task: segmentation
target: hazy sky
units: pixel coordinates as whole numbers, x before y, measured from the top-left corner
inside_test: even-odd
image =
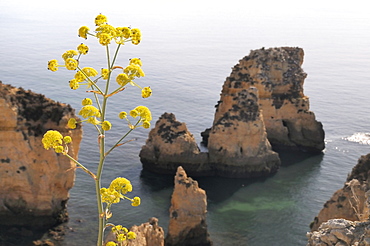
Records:
[[[314,15],[349,14],[359,15],[368,13],[368,4],[363,0],[341,1],[323,0],[319,1],[315,0],[308,1],[286,0],[257,0],[259,1],[237,0],[218,1],[212,0],[136,0],[138,1],[114,0],[96,1],[93,3],[89,0],[65,0],[61,1],[27,0],[16,0],[8,1],[2,0],[0,3],[0,18],[10,11],[15,14],[26,15],[48,15],[61,10],[70,12],[71,16],[66,16],[66,18],[78,14],[86,14],[90,12],[96,13],[97,10],[104,13],[112,11],[117,12],[122,12],[122,16],[128,12],[143,15],[165,15],[169,17],[175,17],[181,15],[195,14],[200,15],[207,13],[207,15],[247,15],[284,15],[288,14],[301,15],[305,15],[310,14]]]

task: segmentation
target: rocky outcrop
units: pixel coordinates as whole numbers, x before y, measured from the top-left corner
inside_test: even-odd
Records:
[[[370,169],[370,154],[360,157],[357,165],[353,169],[351,173],[348,177],[344,187],[335,192],[331,198],[325,203],[323,208],[315,218],[311,226],[312,231],[318,230],[321,224],[331,219],[341,218],[353,221],[366,221],[370,215],[369,209],[370,199],[370,189],[368,177]]]
[[[154,128],[149,132],[149,136],[141,150],[139,155],[144,169],[159,173],[171,174],[175,174],[178,166],[182,165],[185,168],[189,175],[195,175],[199,176],[206,175],[214,175],[215,171],[210,166],[208,162],[208,154],[200,152],[199,148],[192,134],[188,130],[185,123],[182,123],[176,120],[175,115],[171,113],[164,113],[157,121]]]
[[[158,219],[153,217],[154,218],[149,219],[149,222],[144,223],[139,226],[134,226],[130,228],[130,231],[132,231],[136,233],[137,237],[136,239],[131,241],[130,239],[128,242],[128,246],[163,246],[164,244],[164,232],[162,228],[158,224]]]
[[[70,154],[77,158],[82,132],[81,127],[71,131],[66,128],[68,118],[75,117],[74,111],[70,106],[50,100],[39,94],[19,88],[15,88],[9,85],[5,85],[0,82],[0,188],[0,225],[14,225],[47,226],[63,220],[67,202],[69,197],[69,190],[73,187],[75,174],[74,163],[64,156],[43,148],[41,141],[43,134],[50,129],[58,130],[64,135],[72,135],[73,142],[70,148]]]
[[[233,177],[243,177],[264,176],[276,172],[280,165],[280,160],[278,154],[271,150],[271,146],[268,140],[264,123],[259,105],[257,88],[251,87],[247,89],[237,90],[230,90],[223,97],[224,103],[218,105],[217,113],[220,117],[214,123],[209,133],[208,144],[209,157],[211,166],[214,166],[220,176]]]
[[[149,221],[138,226],[136,225],[132,226],[129,230],[135,232],[136,236],[136,238],[132,240],[126,240],[127,246],[164,246],[164,232],[163,228],[158,225],[158,219],[154,217],[153,217],[149,219]],[[113,241],[117,243],[116,236],[110,231],[105,239],[105,243],[110,242],[108,241]]]
[[[315,219],[311,226],[311,232],[307,233],[308,241],[307,246],[320,246],[324,245],[331,246],[346,245],[350,246],[354,245],[361,246],[370,245],[370,189],[368,176],[370,171],[370,154],[360,157],[357,165],[353,168],[351,173],[348,177],[344,187],[335,192],[331,199],[325,203],[324,207]]]
[[[234,100],[233,109],[225,112],[224,116],[212,129],[209,142],[209,152],[200,152],[199,148],[193,136],[188,130],[185,123],[178,122],[173,114],[164,113],[156,123],[155,127],[150,132],[146,143],[142,148],[139,155],[144,169],[159,173],[174,174],[178,166],[182,166],[190,176],[211,176],[216,175],[224,177],[241,178],[263,176],[276,172],[280,164],[280,160],[277,153],[273,152],[267,138],[260,110],[259,111],[257,92],[253,87],[249,89],[241,91],[245,95],[229,100]]]
[[[318,231],[307,233],[308,241],[307,246],[362,246],[366,246],[370,245],[370,222],[355,222],[343,219],[333,219],[326,222],[321,225]]]
[[[205,246],[212,245],[209,236],[206,223],[207,201],[205,191],[198,187],[198,183],[189,177],[187,175],[182,167],[178,167],[175,179],[175,185],[171,200],[170,214],[170,218],[167,236],[165,239],[165,245],[170,246],[174,245],[179,246]]]
[[[303,94],[303,85],[306,75],[301,67],[303,60],[304,53],[302,48],[281,47],[283,48],[275,48],[254,50],[247,56],[240,60],[238,64],[234,66],[230,76],[226,80],[223,86],[221,96],[216,107],[216,111],[214,119],[213,126],[217,124],[224,117],[224,113],[229,110],[233,110],[233,101],[229,98],[237,97],[240,92],[251,87],[257,87],[259,94],[259,103],[263,113],[263,118],[267,133],[267,137],[274,149],[278,149],[301,150],[311,152],[321,152],[324,148],[324,131],[321,123],[316,121],[314,113],[309,110],[309,98]],[[202,133],[203,141],[207,146],[210,128],[205,131]]]

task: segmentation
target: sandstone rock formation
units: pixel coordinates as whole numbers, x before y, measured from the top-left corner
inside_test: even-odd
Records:
[[[82,132],[81,126],[72,131],[65,128],[69,117],[75,117],[74,111],[70,106],[53,101],[33,92],[0,83],[0,188],[0,225],[20,225],[47,226],[62,221],[70,191],[74,183],[75,173],[74,169],[75,165],[66,157],[44,149],[41,142],[43,134],[50,129],[58,130],[64,135],[71,135],[74,143],[70,146],[70,154],[77,158]]]
[[[208,143],[209,158],[212,167],[213,165],[220,176],[233,177],[243,177],[264,176],[276,172],[280,165],[280,160],[278,154],[272,150],[269,141],[268,142],[264,123],[260,109],[258,99],[258,91],[254,86],[246,89],[238,90],[229,89],[228,93],[224,94],[222,99],[224,103],[220,104],[217,109],[218,120],[214,122],[209,134]]]
[[[146,143],[142,148],[139,155],[144,169],[159,173],[175,174],[177,167],[181,165],[185,168],[189,175],[214,175],[214,170],[212,170],[208,163],[208,154],[200,152],[199,148],[192,134],[188,130],[185,123],[182,123],[176,120],[175,115],[171,113],[164,113],[156,123],[155,127],[150,132]]]
[[[164,244],[164,232],[162,228],[158,224],[158,219],[153,217],[154,218],[149,219],[149,222],[144,223],[139,226],[134,226],[130,228],[130,231],[132,231],[136,233],[137,237],[135,240],[129,241],[128,246],[163,246]]]
[[[239,61],[239,64],[235,65],[230,75],[224,83],[220,99],[217,105],[213,125],[217,124],[224,116],[224,112],[233,109],[233,105],[230,97],[237,96],[240,91],[253,87],[257,87],[259,94],[259,103],[262,110],[264,122],[269,140],[274,149],[287,149],[300,150],[312,152],[321,152],[324,148],[324,133],[321,122],[316,121],[314,113],[309,110],[309,98],[303,94],[303,84],[306,76],[301,67],[303,60],[304,53],[302,48],[281,47],[283,48],[276,48],[253,50],[250,54]],[[203,141],[207,146],[209,129],[202,133]]]
[[[256,89],[250,88],[251,89],[240,91],[245,94],[234,101],[234,110],[226,111],[224,117],[212,128],[212,132],[210,138],[209,152],[200,152],[199,148],[193,136],[188,130],[185,124],[177,121],[174,114],[164,113],[156,123],[155,127],[150,132],[146,143],[142,148],[139,155],[144,169],[159,173],[175,174],[178,166],[182,166],[190,176],[210,176],[216,175],[226,177],[239,178],[263,176],[276,172],[281,164],[277,153],[273,152],[269,143],[266,137],[266,133],[258,105],[258,99],[256,95]],[[241,110],[242,105],[247,108]],[[245,104],[250,104],[248,108]]]
[[[206,222],[207,203],[205,191],[199,188],[197,182],[188,177],[186,173],[182,167],[178,167],[175,179],[175,184],[174,191],[172,195],[170,211],[170,220],[167,235],[165,239],[165,246],[176,246],[205,246],[212,245],[208,234]]]
[[[308,241],[307,246],[366,246],[370,245],[370,222],[355,222],[343,219],[333,219],[326,222],[321,225],[318,231],[307,233]]]
[[[137,236],[135,240],[128,240],[127,242],[127,246],[164,246],[164,230],[158,224],[158,219],[154,217],[153,217],[149,219],[149,221],[138,226],[134,225],[128,230],[135,232]],[[113,233],[109,233],[106,238],[104,242],[112,241],[116,241]]]
[[[335,192],[331,198],[325,203],[324,207],[315,218],[311,226],[312,231],[318,230],[321,224],[331,219],[341,218],[353,221],[365,221],[369,218],[370,190],[368,175],[370,170],[370,154],[365,156],[361,156],[357,165],[353,169],[351,173],[348,177],[344,187]]]

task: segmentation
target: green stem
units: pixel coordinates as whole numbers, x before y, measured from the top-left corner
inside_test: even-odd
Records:
[[[80,72],[81,70],[81,72],[87,79],[91,84],[91,85],[97,89],[102,95],[104,95],[100,88],[98,87],[94,81],[89,78],[83,70],[79,67],[77,67]]]
[[[121,141],[123,141],[127,136],[128,135],[131,133],[140,122],[140,120],[138,120],[136,124],[135,124],[133,128],[132,128],[124,135],[117,141],[105,155],[106,156],[114,149],[118,146],[117,145],[121,143]]]
[[[111,70],[113,66],[117,57],[121,44],[118,44],[117,49],[116,49],[112,63],[112,67],[109,67]]]
[[[102,110],[99,99],[96,93],[93,93],[94,95],[95,100],[97,104],[99,111],[102,112]]]
[[[101,177],[103,169],[105,158],[105,135],[104,137],[105,132],[102,128],[101,130],[101,134],[99,137],[100,157],[95,182],[97,201],[99,220],[99,226],[97,246],[102,246],[103,244],[103,239],[105,227],[105,223],[106,223],[100,191],[101,187]],[[105,119],[106,110],[107,102],[107,97],[103,96],[103,100],[101,110],[101,121],[103,122]],[[105,93],[101,95],[107,95],[109,91],[109,87],[110,81],[111,76],[109,75],[106,85],[105,92]],[[108,67],[109,68],[111,67],[109,53],[109,48],[107,44],[106,48]]]
[[[68,154],[65,154],[65,156],[66,156],[71,160],[77,164],[79,166],[87,173],[95,179],[96,176],[88,169],[78,161]]]

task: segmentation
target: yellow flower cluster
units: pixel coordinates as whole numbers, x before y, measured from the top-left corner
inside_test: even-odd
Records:
[[[79,29],[78,34],[81,38],[87,39],[87,35],[94,36],[98,38],[100,44],[104,46],[109,45],[112,39],[118,44],[123,44],[131,41],[132,44],[137,45],[141,42],[141,31],[136,28],[132,29],[128,27],[114,27],[108,24],[107,25],[108,20],[106,16],[99,14],[95,19],[95,25],[98,27],[94,30],[96,34],[89,33],[90,29],[84,25]]]
[[[52,148],[54,149],[56,153],[65,153],[68,151],[67,144],[71,143],[72,142],[72,138],[69,136],[67,136],[63,137],[61,133],[58,131],[52,130],[48,130],[44,135],[42,139],[42,141],[44,148],[48,150],[48,149]]]
[[[150,122],[152,119],[151,113],[149,109],[147,107],[143,106],[139,106],[134,109],[130,111],[130,116],[134,118],[139,117],[140,117],[139,121],[142,122],[142,125],[139,125],[147,129],[150,128]]]
[[[128,231],[128,229],[127,228],[122,226],[123,225],[117,225],[112,227],[112,233],[115,235],[116,239],[116,240],[119,244],[126,240],[129,240],[136,239],[136,233],[132,231]],[[117,246],[117,243],[111,241],[107,243],[106,246]]]
[[[100,193],[101,193],[102,201],[108,204],[119,203],[121,197],[119,193],[116,191],[108,188],[101,188]]]
[[[147,98],[151,96],[152,92],[151,88],[149,87],[145,87],[143,88],[142,89],[142,96],[143,98]]]
[[[133,83],[133,81],[135,78],[136,77],[144,77],[145,75],[141,67],[142,65],[142,61],[138,58],[133,58],[132,60],[131,58],[129,65],[125,68],[123,69],[123,73],[118,74],[116,78],[116,82],[122,87],[130,83],[135,86],[136,85],[137,86],[137,84]],[[140,89],[141,87],[138,86]]]
[[[70,118],[68,121],[67,126],[72,129],[75,129],[76,128],[77,120],[74,118]]]
[[[109,69],[102,68],[101,73],[102,78],[105,80],[107,80],[109,77],[109,73],[110,75]]]
[[[96,117],[100,118],[101,117],[101,113],[100,113],[99,109],[91,105],[86,105],[82,107],[78,114],[82,116],[83,118]]]
[[[48,61],[48,69],[54,72],[55,71],[57,71],[59,66],[58,61],[55,59]]]
[[[121,194],[124,195],[127,193],[132,191],[132,186],[130,181],[125,178],[119,177],[115,179],[111,182],[109,188],[117,191]]]
[[[110,205],[110,204],[117,203],[122,199],[127,199],[131,201],[131,205],[134,206],[139,206],[141,201],[139,197],[135,197],[132,199],[125,196],[127,193],[132,191],[132,186],[130,181],[125,178],[119,177],[113,180],[108,188],[101,188],[100,193],[101,193],[102,201]]]
[[[78,51],[74,50],[67,50],[64,54],[63,52],[62,57],[63,61],[64,59],[65,65],[59,65],[57,60],[55,59],[48,61],[48,69],[54,72],[58,70],[58,67],[65,67],[69,70],[76,70],[78,66],[78,59],[74,59],[75,56],[83,54],[83,55],[87,54],[87,53],[89,49],[85,44],[80,44],[77,48]]]

